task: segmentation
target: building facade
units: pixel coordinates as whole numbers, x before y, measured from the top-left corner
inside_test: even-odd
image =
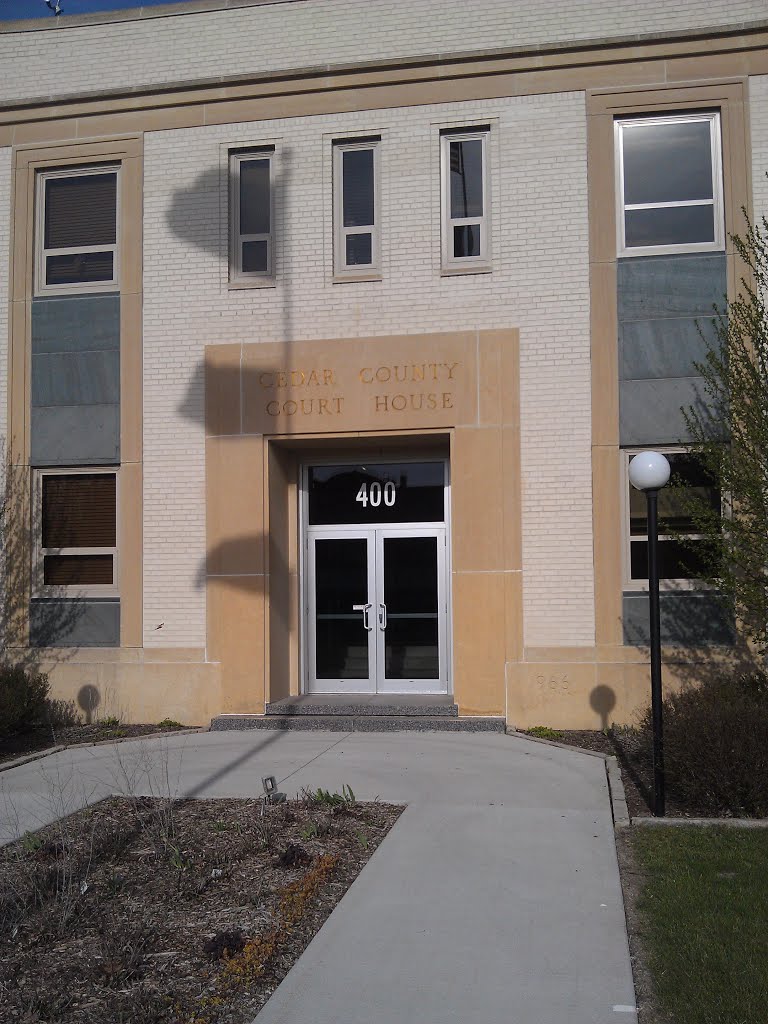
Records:
[[[24,573],[13,566],[7,645],[37,651],[57,694],[139,722],[166,718],[197,725],[219,714],[262,714],[266,704],[297,694],[453,694],[461,715],[505,717],[509,725],[589,728],[627,720],[648,703],[646,541],[643,510],[626,482],[630,454],[650,446],[666,451],[692,488],[707,487],[686,451],[684,408],[701,397],[699,371],[714,306],[734,294],[740,275],[728,236],[768,209],[768,17],[760,0],[700,4],[593,0],[555,4],[478,0],[471,5],[431,0],[204,0],[106,15],[0,24],[0,342],[0,414]],[[684,685],[705,661],[730,655],[735,633],[712,594],[693,583],[686,555],[668,534],[662,538],[667,685]]]

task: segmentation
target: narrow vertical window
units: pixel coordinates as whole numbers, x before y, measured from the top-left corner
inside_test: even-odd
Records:
[[[232,154],[230,166],[231,249],[230,256],[230,277],[232,281],[256,279],[269,279],[274,277],[273,178],[274,150],[265,150],[246,154]]]
[[[721,153],[719,114],[712,113],[620,120],[615,122],[618,248],[619,256],[715,251],[724,249]]]
[[[442,210],[442,261],[444,269],[475,268],[487,269],[490,256],[487,151],[488,130],[479,130],[474,132],[444,133],[441,137]]]
[[[335,274],[342,277],[376,274],[380,269],[378,174],[379,140],[369,140],[334,144],[334,179]]]
[[[118,281],[118,167],[91,167],[41,172],[37,178],[36,213],[36,294],[68,292],[87,292],[115,289]]]

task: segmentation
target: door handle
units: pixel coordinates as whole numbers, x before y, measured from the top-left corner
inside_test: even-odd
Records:
[[[362,611],[363,615],[363,623],[364,627],[367,631],[371,631],[373,627],[371,625],[369,615],[372,606],[371,602],[366,604],[359,604],[353,605],[353,611]]]
[[[379,626],[381,630],[386,630],[387,626],[387,608],[385,603],[379,603]]]

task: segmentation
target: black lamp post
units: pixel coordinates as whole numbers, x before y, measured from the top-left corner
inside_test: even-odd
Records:
[[[670,467],[668,460],[659,452],[645,451],[634,457],[630,462],[629,471],[630,482],[635,488],[644,492],[647,500],[649,606],[650,630],[650,654],[653,733],[654,803],[654,816],[665,817],[665,781],[664,770],[660,619],[659,600],[658,539],[658,512],[657,505],[658,491],[669,481]]]

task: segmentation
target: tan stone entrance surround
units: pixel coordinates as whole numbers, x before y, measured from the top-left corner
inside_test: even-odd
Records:
[[[209,658],[221,661],[223,712],[263,712],[265,702],[300,692],[299,465],[314,453],[336,457],[362,450],[375,455],[406,451],[450,457],[452,553],[451,557],[453,693],[463,715],[505,714],[505,666],[519,660],[522,640],[518,367],[518,335],[515,329],[293,343],[210,346],[206,349],[206,444]]]

